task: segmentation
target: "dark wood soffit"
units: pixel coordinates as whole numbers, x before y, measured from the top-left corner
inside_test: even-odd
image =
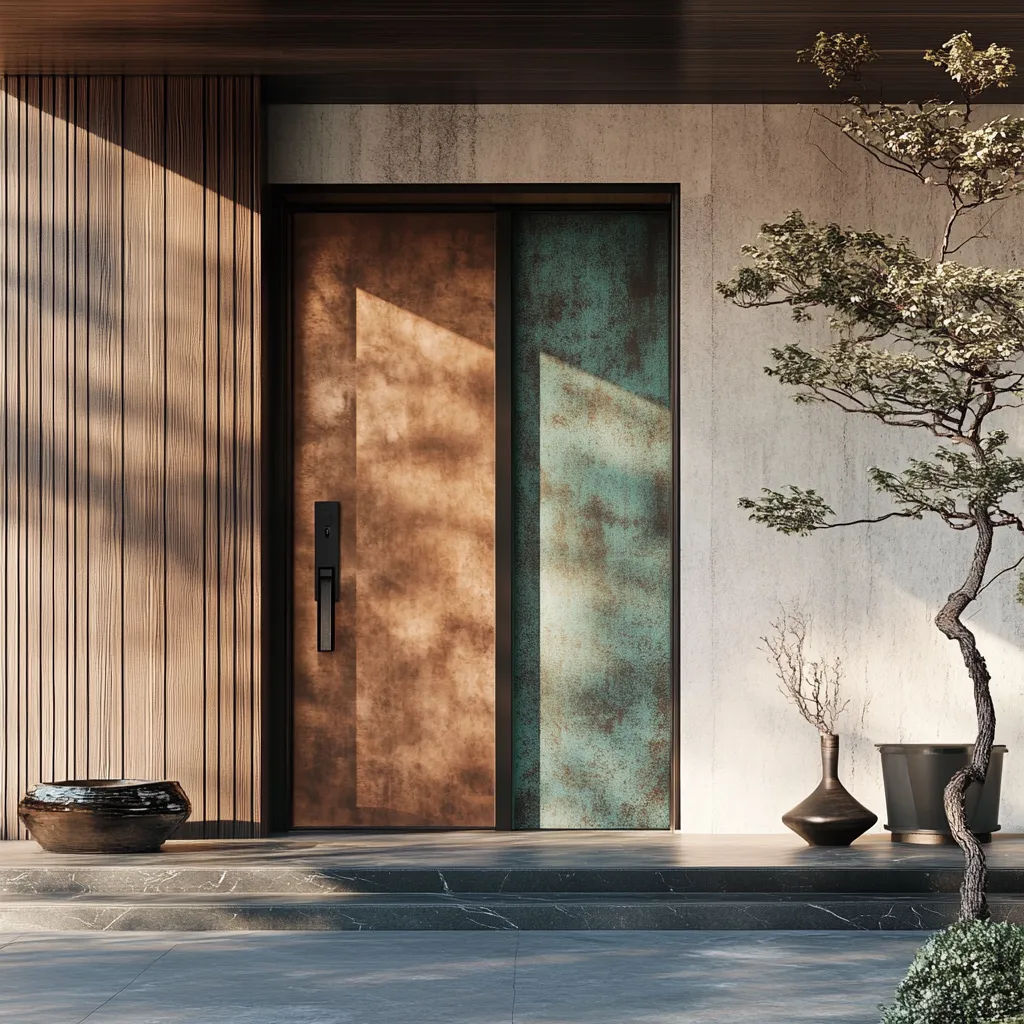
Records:
[[[924,48],[939,45],[957,31],[970,30],[981,45],[996,41],[1016,49],[1024,63],[1024,5],[1018,0],[932,0],[927,5],[918,0],[599,0],[356,0],[347,3],[327,0],[171,0],[0,0],[0,58],[7,73],[174,74],[263,74],[267,102],[741,102],[811,102],[835,99],[812,68],[795,64],[795,50],[807,45],[817,31],[864,31],[885,59],[866,76],[861,94],[875,96],[883,80],[887,99],[931,96],[946,83],[943,76],[920,59]],[[1024,87],[1001,92],[999,100],[1021,102]]]

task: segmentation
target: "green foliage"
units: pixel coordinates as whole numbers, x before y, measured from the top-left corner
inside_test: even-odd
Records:
[[[742,247],[749,263],[716,287],[723,297],[741,307],[787,307],[797,325],[822,314],[832,336],[829,344],[817,348],[794,339],[773,349],[766,373],[794,389],[797,402],[825,403],[889,426],[927,431],[939,442],[930,458],[912,458],[900,472],[872,466],[868,475],[876,490],[892,498],[896,509],[874,518],[832,522],[833,510],[812,488],[762,489],[761,497],[738,500],[750,519],[786,534],[806,535],[820,529],[935,514],[954,530],[976,530],[973,559],[966,577],[935,622],[947,637],[959,640],[974,679],[981,743],[991,722],[987,672],[969,631],[953,631],[961,610],[984,590],[995,527],[1010,526],[1024,534],[1024,459],[1006,454],[1008,434],[992,427],[988,417],[1024,403],[1024,270],[970,265],[952,258],[969,242],[984,235],[986,224],[964,236],[961,217],[1024,192],[1024,117],[1003,117],[977,125],[972,122],[972,100],[988,87],[1004,88],[1016,73],[1009,49],[993,45],[979,51],[965,32],[924,56],[959,84],[966,100],[961,104],[932,101],[903,106],[850,100],[852,112],[837,119],[821,114],[880,165],[947,192],[949,214],[931,253],[918,252],[908,240],[888,233],[810,222],[797,210],[780,222],[762,225],[759,243]],[[952,930],[924,948],[886,1015],[885,1024],[987,1024],[1024,1010],[1020,973],[1024,944],[1019,932]],[[818,34],[814,45],[798,58],[817,65],[833,87],[876,56],[863,36]],[[962,916],[986,917],[983,887],[968,875],[962,891]],[[1024,564],[1023,556],[987,582]],[[1024,573],[1017,594],[1024,605]]]
[[[883,1009],[882,1024],[992,1024],[1006,1022],[1024,1013],[1024,928],[1016,925],[986,921],[960,922],[937,934],[919,949],[906,976],[897,988],[893,1005]]]
[[[939,447],[932,459],[911,459],[907,469],[898,474],[872,467],[869,474],[878,491],[891,495],[903,507],[915,513],[925,510],[937,513],[951,525],[972,523],[976,509],[998,509],[1003,498],[1024,489],[1024,459],[1002,455],[1000,450],[1007,440],[1005,433],[995,432],[981,441],[987,458],[979,461],[963,450]]]
[[[1024,167],[1024,118],[1007,116],[973,127],[969,121],[969,110],[963,104],[928,102],[916,108],[885,104],[869,106],[854,102],[852,116],[842,116],[834,123],[850,138],[873,153],[889,167],[912,174],[926,184],[955,189],[959,201],[966,207],[988,204],[1019,192],[1022,187],[1021,172]]]
[[[848,413],[870,416],[886,425],[925,429],[944,442],[930,459],[912,460],[901,473],[872,467],[869,477],[877,490],[894,498],[900,516],[915,518],[934,512],[956,529],[970,529],[981,515],[994,524],[1024,527],[1020,514],[1004,507],[1005,500],[1024,490],[1024,461],[1005,455],[1006,434],[987,429],[987,416],[1024,403],[1024,270],[969,265],[952,258],[967,240],[955,245],[952,232],[961,214],[1024,192],[1024,118],[1004,117],[975,126],[969,104],[929,102],[910,107],[851,101],[852,114],[832,123],[886,167],[913,175],[924,184],[945,187],[950,197],[950,216],[936,255],[919,253],[905,237],[807,221],[799,211],[762,227],[758,243],[741,248],[749,262],[731,280],[716,285],[721,295],[742,307],[785,306],[798,324],[822,314],[832,334],[831,344],[815,348],[795,340],[772,350],[766,373],[793,388],[796,402],[829,403]],[[961,85],[969,99],[987,87],[1006,85],[1016,72],[1007,49],[993,45],[978,51],[964,32],[926,56]],[[786,533],[799,535],[838,524],[826,521],[832,510],[813,492],[790,487],[788,493],[766,490],[760,499],[740,501],[754,520]],[[873,53],[863,37],[819,33],[814,48],[801,52],[801,58],[816,64],[833,82],[854,71]]]
[[[970,33],[959,33],[937,50],[925,52],[924,59],[944,70],[963,90],[968,103],[962,104],[931,101],[908,106],[880,103],[872,105],[851,99],[853,113],[832,123],[889,167],[912,174],[927,184],[951,188],[959,205],[968,208],[1008,197],[1024,188],[1020,173],[1024,163],[1024,118],[1004,116],[975,128],[970,125],[970,101],[988,88],[1006,88],[1016,74],[1010,49],[992,44],[985,50],[975,50]],[[821,32],[811,49],[798,51],[798,60],[816,64],[834,89],[845,77],[857,77],[861,65],[878,57],[863,36],[829,35]]]
[[[857,79],[862,65],[875,60],[879,57],[872,49],[863,35],[857,34],[850,36],[840,33],[831,36],[822,31],[816,37],[813,47],[797,52],[797,61],[815,64],[827,79],[831,88],[836,88],[847,77]]]
[[[971,34],[964,32],[953,37],[937,51],[927,51],[924,59],[937,66],[944,68],[953,80],[957,82],[968,96],[972,97],[989,87],[1005,88],[1017,72],[1011,60],[1012,53],[1009,49],[992,44],[987,49],[979,51],[974,48]]]
[[[761,490],[764,497],[756,500],[745,498],[739,499],[739,507],[751,510],[750,519],[771,527],[785,534],[805,536],[825,525],[826,517],[835,513],[813,490],[804,490],[790,485],[788,495],[765,488]]]
[[[882,341],[925,349],[928,371],[920,380],[932,379],[943,389],[943,369],[987,378],[998,372],[993,361],[1013,365],[1024,352],[1024,270],[967,266],[953,261],[935,262],[917,253],[905,238],[806,222],[798,210],[781,222],[761,226],[762,245],[744,245],[741,250],[754,264],[740,269],[733,281],[717,283],[719,293],[743,307],[782,305],[790,307],[795,321],[811,320],[809,310],[819,306],[827,311],[829,324],[841,338],[859,337],[865,343]],[[858,358],[868,358],[867,349]]]

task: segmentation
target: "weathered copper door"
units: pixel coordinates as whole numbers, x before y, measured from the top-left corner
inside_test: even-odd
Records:
[[[493,213],[301,212],[293,220],[292,290],[294,475],[293,494],[293,763],[292,822],[295,827],[392,826],[494,826],[495,755],[494,345],[495,239]],[[341,564],[333,651],[318,651],[313,520],[315,501],[341,503]]]
[[[515,511],[513,566],[514,827],[522,828],[668,828],[671,822],[673,737],[672,630],[673,564],[673,452],[671,366],[670,220],[666,211],[523,211],[513,216],[510,289],[513,368],[513,500]]]

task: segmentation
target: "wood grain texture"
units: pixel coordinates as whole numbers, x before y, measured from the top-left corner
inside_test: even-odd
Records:
[[[55,537],[55,446],[52,427],[55,408],[56,369],[54,299],[55,291],[53,197],[55,184],[53,170],[53,112],[55,97],[55,84],[53,78],[42,78],[38,119],[39,197],[38,215],[39,263],[37,314],[40,326],[38,361],[39,387],[39,420],[38,441],[40,513],[39,551],[40,555],[39,618],[39,690],[38,694],[40,750],[39,769],[40,777],[53,774],[55,755],[60,742],[55,729],[55,707],[57,702],[53,638],[57,597],[54,590],[55,578],[53,552]],[[43,738],[51,736],[54,740],[47,744]]]
[[[51,773],[55,777],[69,775],[71,746],[68,727],[74,722],[69,715],[70,676],[69,671],[69,607],[67,581],[72,573],[69,563],[69,528],[73,522],[69,490],[69,401],[71,381],[69,359],[69,235],[70,219],[67,215],[70,196],[68,165],[69,122],[68,109],[70,80],[64,78],[53,80],[53,107],[49,118],[52,141],[52,185],[49,215],[53,229],[51,306],[52,310],[53,349],[52,429],[54,521],[51,580],[53,636],[53,733]],[[63,216],[55,216],[58,210],[65,211]]]
[[[74,485],[72,497],[75,517],[74,572],[67,585],[74,602],[74,687],[75,758],[69,769],[76,778],[88,777],[90,770],[89,722],[90,716],[88,673],[89,643],[88,617],[89,607],[89,452],[89,395],[88,382],[89,350],[89,255],[88,250],[90,198],[89,191],[89,79],[76,79],[71,81],[74,93],[75,141],[72,204],[66,216],[73,225],[74,298],[72,311],[74,331],[74,394],[73,407]]]
[[[204,85],[202,78],[172,78],[167,81],[166,162],[166,203],[175,216],[166,219],[166,470],[165,512],[167,645],[166,676],[166,725],[168,737],[166,775],[180,782],[193,801],[193,820],[206,820],[206,768],[205,717],[206,687],[204,463],[205,448],[204,325],[205,254],[204,249],[204,190],[195,183],[203,177],[203,146],[195,137],[195,111],[203,109]]]
[[[41,628],[42,549],[44,541],[42,527],[42,468],[41,445],[42,417],[40,402],[42,391],[42,362],[41,253],[44,230],[41,220],[40,116],[41,80],[31,77],[26,80],[22,146],[25,174],[23,230],[25,234],[24,281],[28,289],[22,311],[24,331],[23,375],[23,465],[26,511],[23,539],[25,612],[23,703],[25,734],[24,754],[26,775],[30,782],[40,778],[42,771],[41,647],[43,638]]]
[[[884,68],[869,68],[863,95],[875,95],[878,81],[885,80],[898,101],[922,89],[942,88],[942,76],[920,59],[924,49],[940,45],[956,31],[972,31],[983,46],[994,40],[1019,50],[1024,44],[1024,9],[1013,0],[934,0],[930,3],[845,0],[598,0],[584,5],[575,0],[480,4],[474,0],[362,0],[332,5],[319,0],[234,0],[228,5],[199,0],[85,0],[75,3],[45,1],[0,5],[0,65],[9,73],[48,70],[95,74],[147,74],[155,68],[178,74],[260,74],[268,76],[268,98],[275,102],[493,103],[498,102],[824,102],[829,92],[815,70],[795,64],[795,51],[809,44],[817,31],[865,32],[884,59]],[[1002,99],[1019,103],[1023,91],[1018,87]]]
[[[88,665],[90,773],[102,779],[123,776],[123,746],[124,726],[122,697],[123,529],[122,317],[123,313],[121,147],[112,139],[121,139],[122,96],[120,78],[94,78],[89,87],[88,175],[89,179],[87,325],[89,351],[87,377],[89,525],[88,538]]]
[[[253,819],[257,817],[256,808],[264,808],[263,827],[269,827],[269,782],[272,773],[266,770],[264,737],[268,719],[269,700],[262,700],[264,652],[259,643],[259,624],[263,609],[261,584],[264,568],[262,558],[262,528],[264,512],[262,500],[264,459],[262,449],[263,425],[262,350],[259,346],[261,316],[265,300],[262,276],[262,233],[259,217],[250,217],[247,226],[250,272],[248,310],[251,317],[250,328],[254,340],[249,363],[249,388],[251,444],[249,457],[252,477],[249,514],[251,647],[249,653],[251,668],[251,720],[249,724],[252,746],[252,789]],[[250,204],[257,211],[264,180],[263,109],[258,83],[254,80],[250,84],[250,98],[247,113],[250,129],[250,147],[248,155],[247,179],[250,183]]]
[[[234,391],[236,309],[234,301],[235,188],[233,155],[229,147],[217,146],[211,149],[217,163],[217,246],[216,250],[217,286],[216,328],[217,338],[217,508],[219,676],[220,684],[218,696],[218,803],[224,836],[234,837],[233,816],[226,811],[233,806],[234,780],[236,677],[237,662],[234,642],[236,625],[235,580],[237,541],[235,516],[236,498],[236,397]],[[232,138],[234,131],[234,81],[221,80],[218,97],[218,138]]]
[[[4,376],[2,384],[3,416],[3,528],[0,534],[3,546],[2,600],[4,649],[0,658],[4,677],[0,689],[0,722],[6,741],[0,754],[0,770],[3,774],[3,799],[0,809],[5,821],[13,821],[19,796],[17,791],[20,778],[17,762],[19,744],[10,740],[17,737],[17,646],[9,640],[16,634],[18,599],[17,595],[16,530],[18,522],[15,485],[17,481],[16,386],[17,323],[16,318],[17,184],[20,179],[17,169],[17,99],[13,83],[8,83],[9,92],[0,97],[3,151],[2,163],[4,178],[0,194],[3,203],[0,226],[4,279],[0,294],[2,313]]]
[[[219,382],[219,247],[220,231],[218,190],[220,181],[217,141],[220,137],[220,80],[210,78],[203,83],[203,102],[200,110],[202,139],[203,225],[200,250],[203,258],[203,374],[201,386],[204,426],[202,532],[204,590],[203,599],[205,645],[204,746],[206,766],[203,779],[206,816],[214,825],[213,835],[220,835],[220,688],[221,672],[220,615],[219,428],[220,403]]]
[[[250,214],[254,192],[250,171],[253,148],[253,81],[239,80],[233,84],[232,111],[234,145],[230,147],[233,181],[233,297],[233,373],[229,383],[233,408],[233,461],[234,499],[230,531],[235,546],[233,572],[236,582],[253,579],[253,482],[252,347],[249,341],[252,335],[252,218]],[[255,782],[252,763],[254,725],[253,706],[253,596],[251,586],[233,586],[234,612],[234,764],[228,767],[234,784],[233,802],[236,809],[252,806]]]
[[[124,504],[123,567],[124,617],[124,717],[131,726],[124,735],[124,774],[128,777],[145,776],[164,760],[165,702],[165,571],[164,464],[165,460],[164,173],[162,156],[164,128],[164,80],[160,78],[125,78],[124,83],[123,216],[124,234],[123,288]]]
[[[178,778],[194,802],[191,835],[254,835],[263,829],[258,737],[260,716],[258,568],[260,464],[256,381],[261,371],[258,284],[259,193],[256,184],[259,89],[255,80],[148,77],[62,78],[3,78],[0,99],[0,246],[4,432],[0,442],[4,527],[0,536],[0,671],[0,838],[18,838],[17,799],[34,782],[70,777]]]

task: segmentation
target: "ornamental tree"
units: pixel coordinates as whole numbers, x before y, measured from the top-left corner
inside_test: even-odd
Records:
[[[978,731],[970,762],[947,783],[944,802],[951,832],[966,857],[959,916],[964,920],[988,918],[984,850],[967,826],[964,797],[970,784],[986,779],[996,731],[988,667],[961,615],[995,578],[1018,567],[1024,559],[988,576],[994,533],[1005,526],[1024,534],[1020,497],[1024,486],[1024,460],[1008,453],[1009,433],[994,426],[1001,410],[1020,406],[1024,391],[1024,270],[971,265],[955,257],[985,226],[971,230],[969,217],[1024,192],[1024,118],[1006,117],[975,124],[973,105],[983,91],[1005,87],[1015,74],[1009,50],[993,45],[978,51],[966,32],[924,56],[958,84],[963,101],[894,105],[849,99],[849,113],[827,120],[881,165],[948,194],[948,216],[930,254],[917,251],[907,238],[809,221],[799,212],[762,227],[759,242],[741,249],[750,263],[717,287],[724,297],[743,307],[788,306],[797,325],[822,312],[832,335],[829,344],[818,348],[795,340],[773,351],[766,373],[794,390],[796,402],[816,403],[893,428],[923,431],[937,439],[930,457],[910,460],[901,469],[871,468],[868,476],[875,489],[891,498],[895,509],[876,518],[841,521],[816,490],[790,486],[739,501],[753,520],[786,534],[807,535],[816,531],[893,519],[919,520],[933,516],[971,540],[970,563],[934,619],[939,630],[959,646],[973,689]],[[863,36],[819,34],[813,47],[797,56],[817,66],[835,88],[876,56]]]

